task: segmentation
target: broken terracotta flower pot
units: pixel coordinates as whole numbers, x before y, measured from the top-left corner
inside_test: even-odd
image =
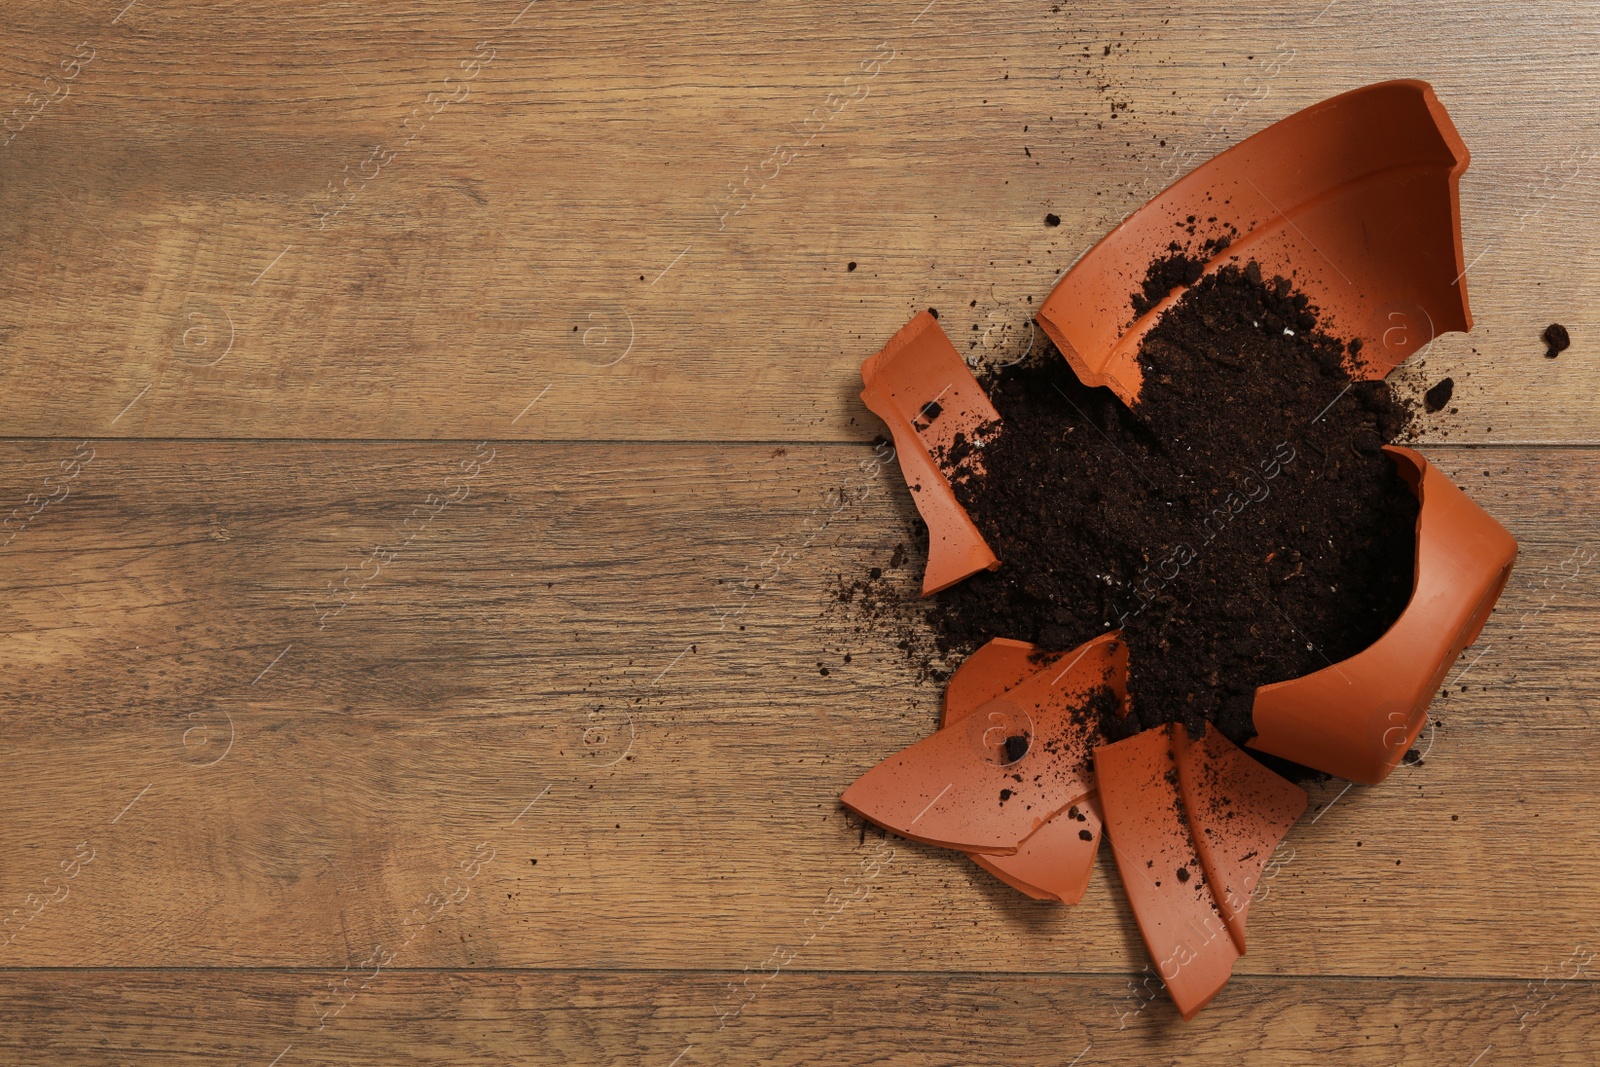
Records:
[[[1192,233],[1195,250],[1215,241],[1205,274],[1255,259],[1264,275],[1288,278],[1318,306],[1321,328],[1330,335],[1362,341],[1355,374],[1377,380],[1442,332],[1470,330],[1460,226],[1458,183],[1470,155],[1429,84],[1413,79],[1375,84],[1340,95],[1285,118],[1196,168],[1121,223],[1077,262],[1042,305],[1036,319],[1086,385],[1107,386],[1132,407],[1139,395],[1143,373],[1137,357],[1144,335],[1187,288],[1180,285],[1141,315],[1132,306],[1150,264],[1165,257],[1176,232]]]
[[[844,794],[845,805],[886,830],[965,852],[995,875],[1033,898],[1075,902],[1087,884],[1102,822],[1148,949],[1181,1014],[1188,1019],[1219,991],[1243,951],[1250,896],[1274,848],[1305,807],[1305,794],[1212,730],[1196,742],[1182,728],[1160,727],[1113,744],[1096,745],[1098,720],[1081,710],[1092,691],[1107,684],[1126,705],[1126,650],[1115,632],[1066,653],[1044,654],[1030,645],[998,638],[974,653],[949,681],[941,729],[869,770]],[[1084,383],[1108,386],[1133,407],[1143,379],[1136,354],[1149,327],[1186,291],[1181,285],[1137,315],[1131,295],[1181,227],[1212,254],[1201,275],[1252,260],[1310,295],[1326,333],[1355,340],[1353,376],[1376,380],[1443,331],[1469,329],[1456,188],[1469,154],[1427,83],[1399,80],[1368,87],[1306,109],[1218,156],[1158,196],[1089,251],[1054,289],[1037,318]],[[1385,448],[1419,500],[1414,586],[1408,606],[1389,630],[1365,651],[1310,675],[1257,689],[1253,747],[1353,781],[1378,782],[1391,771],[1420,733],[1432,695],[1466,645],[1475,640],[1509,576],[1517,545],[1505,530],[1416,452]],[[931,533],[925,596],[999,563],[956,498],[950,482],[982,454],[956,448],[958,438],[993,432],[999,417],[931,315],[924,312],[863,366],[864,401],[891,426],[907,482]]]
[[[1388,775],[1420,734],[1433,695],[1464,648],[1475,641],[1509,577],[1517,552],[1517,542],[1506,530],[1417,452],[1396,445],[1384,448],[1419,499],[1413,592],[1405,609],[1390,629],[1365,651],[1310,675],[1258,688],[1252,709],[1257,734],[1249,746],[1355,782],[1376,783]]]
[[[907,838],[971,853],[1014,856],[1023,842],[1058,815],[1083,802],[1094,789],[1088,765],[1099,725],[1082,711],[1095,691],[1109,685],[1119,700],[1126,700],[1126,646],[1112,633],[1053,658],[1011,688],[949,721],[932,735],[882,761],[852,784],[841,798],[846,807],[875,824]]]
[[[929,550],[922,591],[925,596],[948,587],[979,571],[996,569],[1000,563],[952,491],[950,481],[962,463],[954,458],[959,435],[969,442],[998,427],[999,415],[931,313],[923,311],[895,334],[885,347],[862,364],[863,402],[890,428],[903,476],[929,532]]]

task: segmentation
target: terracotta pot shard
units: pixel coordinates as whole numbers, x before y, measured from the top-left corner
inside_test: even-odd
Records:
[[[1196,168],[1129,217],[1084,255],[1045,300],[1036,318],[1085,384],[1108,386],[1130,406],[1137,402],[1143,375],[1137,356],[1145,332],[1185,290],[1176,289],[1141,316],[1131,304],[1151,262],[1163,258],[1180,226],[1193,233],[1196,248],[1207,240],[1228,242],[1206,263],[1206,273],[1254,258],[1266,276],[1288,277],[1319,307],[1324,331],[1363,342],[1356,372],[1361,378],[1379,379],[1442,332],[1470,330],[1460,229],[1459,180],[1470,154],[1429,84],[1419,80],[1397,80],[1370,85],[1309,107],[1274,124]]]
[[[1158,974],[1183,1018],[1190,1019],[1223,988],[1241,951],[1215,901],[1184,812],[1172,725],[1144,731],[1123,741],[1096,748],[1094,758],[1108,840],[1147,949]]]
[[[970,852],[1002,856],[1017,854],[1018,846],[1058,814],[1083,801],[1094,790],[1087,766],[1095,728],[1077,713],[1093,690],[1109,683],[1125,697],[1126,648],[1115,635],[1104,635],[1057,659],[1049,669],[1038,670],[1000,696],[989,699],[921,741],[885,759],[850,786],[841,799],[848,808],[877,825],[911,839]]]
[[[1059,656],[1045,660],[1040,649],[1032,643],[995,637],[965,658],[946,683],[941,725],[947,725],[956,718],[963,717],[978,706],[1000,696],[1043,668]]]
[[[950,488],[949,476],[957,472],[948,459],[959,434],[971,439],[1000,425],[998,413],[932,315],[924,310],[898,331],[883,349],[862,363],[863,401],[890,429],[903,476],[929,532],[929,550],[922,591],[925,596],[950,586],[979,571],[996,569],[1000,563]]]
[[[1016,854],[1009,856],[971,855],[975,863],[1002,881],[1034,899],[1070,905],[1078,903],[1087,890],[1101,838],[1103,822],[1097,795],[1091,792],[1077,803],[1053,817],[1019,845]]]
[[[969,854],[977,865],[1032,898],[1074,904],[1082,899],[1091,877],[1101,835],[1102,820],[1096,795],[1092,793],[1053,817],[1019,844],[1014,856]],[[1006,693],[1028,678],[1045,671],[1057,672],[1075,652],[1047,655],[1031,644],[997,637],[966,658],[946,685],[943,726],[965,718],[989,701]],[[1125,673],[1118,673],[1110,683],[1119,695],[1125,695]]]
[[[1240,954],[1246,953],[1245,923],[1251,897],[1276,847],[1307,806],[1307,796],[1301,788],[1263,766],[1213,728],[1196,742],[1182,728],[1172,731],[1183,806],[1192,839],[1214,901]]]
[[[1393,770],[1425,725],[1430,701],[1463,649],[1476,639],[1508,579],[1517,554],[1516,539],[1416,451],[1398,446],[1385,446],[1397,469],[1420,498],[1413,595],[1394,625],[1368,649],[1310,675],[1258,688],[1252,710],[1257,733],[1250,746],[1355,782],[1378,783]]]

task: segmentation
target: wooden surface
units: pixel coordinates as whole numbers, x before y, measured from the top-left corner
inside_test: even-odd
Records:
[[[800,3],[675,5],[650,12],[646,34],[636,7],[537,2],[512,26],[522,2],[431,0],[382,16],[351,4],[226,0],[195,16],[173,0],[140,0],[113,22],[121,3],[12,3],[0,68],[19,106],[83,42],[95,58],[0,154],[0,321],[8,376],[0,412],[11,433],[61,436],[865,440],[877,431],[852,388],[858,362],[922,305],[942,307],[952,328],[1010,355],[1026,343],[1025,320],[1062,269],[1173,175],[1276,119],[1336,92],[1397,75],[1431,79],[1475,157],[1461,189],[1475,335],[1442,339],[1428,368],[1462,378],[1464,406],[1451,440],[1600,441],[1596,415],[1571,399],[1600,387],[1600,375],[1580,358],[1544,363],[1537,335],[1550,320],[1574,324],[1580,352],[1600,322],[1595,86],[1600,78],[1600,25],[1591,6],[1567,3],[1371,5],[1320,0],[1240,13],[1234,5],[990,3],[876,4],[830,15]],[[802,123],[825,106],[828,120],[813,137]],[[460,64],[493,55],[468,82]],[[543,403],[512,422],[548,386]]]
[[[1267,8],[952,2],[826,12],[809,5],[425,4],[379,13],[355,4],[75,2],[7,7],[0,76],[14,102],[65,88],[0,150],[0,498],[0,670],[8,683],[0,717],[0,1063],[1262,1063],[1590,1064],[1600,1039],[1595,618],[1600,607],[1596,369],[1600,23],[1592,6],[1282,4]],[[1434,708],[1425,761],[1372,788],[1319,785],[1252,909],[1251,950],[1218,1000],[1190,1025],[1139,985],[1146,958],[1109,862],[1072,910],[1027,902],[955,855],[866,832],[836,802],[856,774],[932,728],[940,691],[897,644],[919,631],[872,625],[833,595],[907,539],[911,506],[892,469],[874,469],[855,367],[917,308],[931,304],[982,354],[1014,357],[1054,276],[1168,177],[1302,105],[1394,75],[1432,80],[1475,156],[1461,187],[1475,333],[1441,338],[1405,383],[1456,377],[1458,413],[1429,421],[1424,450],[1520,538],[1523,554],[1502,603]],[[728,197],[829,95],[863,87],[778,174]],[[1537,334],[1551,320],[1569,325],[1575,348],[1546,361]],[[326,183],[378,170],[335,215]],[[921,569],[915,554],[889,580],[910,597]]]

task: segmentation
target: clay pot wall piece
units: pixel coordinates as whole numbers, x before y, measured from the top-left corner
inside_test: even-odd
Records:
[[[1075,905],[1081,899],[1089,883],[1100,840],[1102,821],[1096,796],[1092,793],[1051,818],[1019,844],[1016,853],[1007,857],[970,853],[976,864],[1031,898]],[[1054,679],[1063,674],[1063,665],[1072,666],[1076,652],[1049,655],[1031,644],[997,637],[966,658],[946,685],[943,726],[958,722],[1033,676],[1047,671]],[[1124,671],[1111,680],[1114,691],[1125,693]]]
[[[1185,289],[1178,288],[1143,315],[1136,315],[1130,298],[1181,228],[1195,227],[1195,243],[1231,237],[1230,223],[1241,231],[1205,266],[1208,274],[1228,263],[1256,259],[1265,275],[1289,278],[1318,306],[1325,333],[1363,342],[1358,376],[1377,380],[1442,332],[1470,330],[1460,229],[1459,180],[1470,154],[1429,84],[1416,79],[1373,84],[1309,107],[1274,124],[1196,168],[1121,223],[1078,261],[1042,304],[1036,319],[1084,383],[1108,386],[1132,407],[1143,379],[1137,356],[1144,334]]]
[[[1514,537],[1413,449],[1386,445],[1385,450],[1420,500],[1413,595],[1394,625],[1369,648],[1311,675],[1258,688],[1252,710],[1257,733],[1249,746],[1355,782],[1376,783],[1391,773],[1425,725],[1431,699],[1465,647],[1475,641],[1508,579],[1518,550]]]
[[[1141,732],[1128,739],[1095,749],[1095,763],[1107,833],[1124,887],[1155,968],[1182,1017],[1189,1020],[1224,986],[1241,951],[1215,901],[1184,815],[1174,737],[1182,728],[1169,725]]]
[[[841,798],[846,807],[872,822],[908,838],[974,853],[1014,856],[1020,844],[1054,816],[1083,801],[1093,790],[1088,764],[1095,729],[1077,712],[1096,689],[1109,684],[1125,700],[1126,648],[1114,635],[1105,635],[1055,659],[1000,696],[988,700],[921,741],[885,759],[850,786]]]
[[[999,415],[934,318],[924,310],[893,336],[885,347],[862,364],[863,402],[889,426],[903,475],[929,531],[929,551],[923,586],[924,596],[944,589],[979,571],[996,569],[1000,563],[952,492],[943,458],[953,446],[958,434],[972,436],[987,426],[991,432],[999,426]]]

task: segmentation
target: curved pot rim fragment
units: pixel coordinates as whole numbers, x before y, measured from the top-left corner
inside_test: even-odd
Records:
[[[1469,163],[1469,152],[1428,82],[1406,78],[1369,85],[1316,104],[1281,120],[1200,165],[1124,220],[1076,263],[1042,304],[1036,319],[1084,383],[1107,386],[1132,407],[1138,400],[1143,374],[1137,356],[1144,334],[1186,288],[1178,286],[1141,314],[1132,303],[1150,264],[1167,255],[1175,233],[1190,233],[1208,272],[1255,259],[1265,275],[1291,278],[1319,309],[1324,333],[1362,342],[1354,374],[1379,379],[1442,332],[1470,330],[1460,225],[1459,178]]]
[[[1511,534],[1418,452],[1398,445],[1384,448],[1419,499],[1413,594],[1392,627],[1364,651],[1312,674],[1258,688],[1252,710],[1257,734],[1249,746],[1352,781],[1373,784],[1388,776],[1424,728],[1431,699],[1465,647],[1474,642],[1510,576],[1519,546]]]

